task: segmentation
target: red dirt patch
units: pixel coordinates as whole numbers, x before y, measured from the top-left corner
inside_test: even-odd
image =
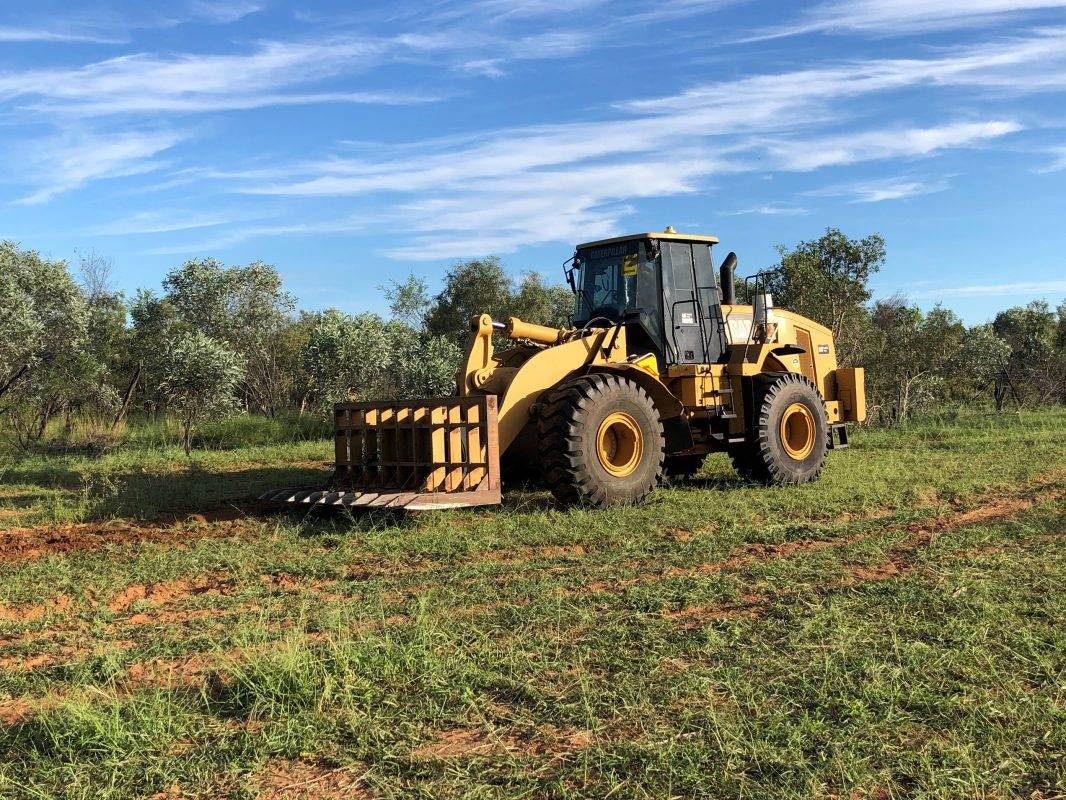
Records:
[[[432,741],[413,749],[410,754],[412,760],[443,760],[481,756],[499,755],[523,749],[520,741],[510,736],[493,736],[482,730],[459,728],[442,732]]]
[[[52,525],[11,529],[0,533],[0,561],[17,561],[34,559],[48,555],[101,549],[111,545],[123,545],[158,542],[171,543],[182,549],[190,539],[250,535],[256,532],[255,526],[242,518],[210,524],[168,526],[161,523],[141,523],[128,520],[56,526]]]
[[[311,761],[277,759],[268,763],[254,780],[258,793],[259,800],[362,800],[373,797],[364,786],[362,777],[349,767],[331,767]]]
[[[170,687],[192,686],[198,684],[204,676],[215,670],[218,665],[209,659],[210,653],[193,653],[174,659],[156,659],[151,661],[132,664],[128,667],[123,685],[128,688],[135,688],[164,685]]]
[[[145,586],[141,584],[133,584],[117,594],[108,604],[108,609],[113,612],[117,613],[126,609],[134,603],[145,598],[147,594],[147,590]]]
[[[193,609],[183,611],[179,610],[152,612],[144,612],[133,615],[123,621],[123,626],[138,627],[150,625],[162,625],[183,624],[194,621],[216,617],[222,617],[231,616],[241,610],[248,609]]]
[[[0,724],[9,725],[13,725],[23,721],[31,716],[36,710],[35,705],[24,698],[17,698],[0,702]]]
[[[18,697],[0,702],[0,724],[7,725],[15,725],[25,721],[35,715],[49,710],[61,702],[64,698],[58,694],[48,694],[41,697]]]
[[[517,548],[485,551],[477,554],[473,559],[496,562],[502,564],[515,564],[537,559],[566,559],[583,558],[587,556],[590,548],[582,543],[571,545],[545,545],[537,547],[526,546]],[[435,564],[434,568],[441,567]]]
[[[330,591],[340,582],[335,579],[304,579],[283,572],[260,575],[260,581],[266,586],[278,592],[289,593],[308,593],[328,600],[335,601],[347,599],[346,595]]]
[[[112,598],[108,605],[109,610],[115,613],[123,611],[139,601],[152,605],[164,605],[174,603],[194,596],[207,594],[222,595],[229,593],[234,585],[227,576],[215,574],[202,576],[195,578],[166,581],[148,585],[132,584]]]
[[[804,539],[773,544],[761,543],[751,543],[738,548],[726,563],[731,566],[735,565],[739,566],[749,562],[765,561],[788,557],[801,552],[810,552],[854,544],[869,538],[867,534],[862,534],[853,536],[830,539]]]
[[[852,577],[858,581],[863,582],[882,580],[889,579],[900,575],[905,571],[895,562],[889,561],[882,564],[869,566],[855,565],[849,567],[849,571]]]
[[[9,670],[19,672],[26,672],[41,668],[74,662],[85,658],[94,652],[94,648],[79,644],[69,644],[48,652],[29,655],[19,655],[0,658],[0,670]],[[110,650],[121,649],[128,649],[136,646],[136,642],[126,640],[106,642],[106,648]],[[104,643],[97,643],[102,648]]]
[[[187,797],[179,785],[175,784],[167,789],[152,795],[148,800],[183,800]]]
[[[38,655],[0,658],[0,670],[9,670],[23,672],[30,671],[45,666],[49,666],[62,660],[58,655],[48,654],[36,654]]]
[[[0,603],[0,621],[13,622],[27,622],[34,621],[49,614],[69,615],[73,604],[71,598],[64,594],[60,594],[46,600],[43,604],[12,607]]]
[[[748,618],[758,618],[766,611],[766,598],[752,593],[743,596],[735,603],[687,606],[674,611],[663,611],[662,617],[677,623],[682,630],[692,630],[697,629],[711,622],[727,619]]]
[[[1030,490],[1030,494],[1017,494],[1001,497],[973,508],[938,517],[929,522],[913,523],[907,526],[907,530],[914,533],[934,533],[945,530],[1011,517],[1031,508],[1039,502],[1061,500],[1066,494],[1066,489],[1052,488],[1045,485],[1036,487],[1036,491]]]

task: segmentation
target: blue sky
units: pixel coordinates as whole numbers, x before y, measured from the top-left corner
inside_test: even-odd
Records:
[[[802,3],[713,0],[448,0],[377,3],[265,0],[173,0],[165,4],[39,0],[0,7],[0,235],[59,259],[93,251],[113,259],[119,288],[156,287],[167,270],[190,257],[215,256],[231,264],[262,260],[276,264],[304,308],[380,309],[378,286],[413,271],[436,285],[445,267],[463,257],[498,253],[515,274],[534,268],[554,277],[579,240],[665,227],[720,236],[718,258],[735,249],[744,274],[774,263],[774,245],[816,237],[830,224],[858,237],[877,230],[887,238],[890,263],[873,284],[878,296],[901,292],[925,307],[942,301],[971,322],[986,321],[997,309],[1041,297],[1058,304],[1066,291],[1066,0],[818,0]]]

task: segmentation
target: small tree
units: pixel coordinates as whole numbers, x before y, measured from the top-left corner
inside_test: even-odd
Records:
[[[884,266],[886,255],[885,241],[876,233],[859,240],[851,239],[836,228],[827,228],[825,234],[817,240],[801,242],[791,250],[779,245],[780,271],[769,279],[768,290],[774,295],[775,303],[819,322],[831,330],[837,342],[837,352],[843,364],[854,364],[866,330],[868,314],[865,304],[870,300],[869,279]]]
[[[424,331],[426,324],[426,317],[432,304],[426,282],[421,278],[412,274],[402,282],[393,281],[390,287],[383,287],[384,294],[390,305],[390,312],[392,319],[406,324],[415,330]]]
[[[450,338],[461,347],[469,335],[468,320],[476,314],[487,313],[497,320],[505,318],[512,302],[512,281],[497,256],[491,256],[487,258],[462,262],[449,269],[445,276],[443,289],[435,297],[426,317],[426,328],[430,334]]]
[[[302,355],[303,371],[307,378],[309,397],[327,417],[334,402],[350,399],[397,399],[448,394],[454,391],[454,378],[461,355],[460,348],[449,338],[420,332],[397,320],[386,321],[376,314],[364,313],[352,316],[330,309],[320,314],[311,326]]]
[[[554,327],[567,326],[570,322],[574,307],[574,294],[568,287],[560,284],[546,284],[542,275],[536,272],[529,272],[523,278],[510,303],[510,314],[527,321]]]
[[[226,267],[215,259],[190,260],[181,267],[170,272],[164,280],[165,300],[170,304],[179,320],[191,329],[201,331],[227,346],[240,360],[243,374],[240,392],[246,408],[272,415],[285,403],[291,388],[290,365],[283,361],[283,335],[291,321],[296,302],[283,288],[281,276],[275,267],[257,261],[244,267]]]
[[[165,361],[166,371],[162,387],[169,409],[178,416],[182,427],[182,442],[186,455],[190,455],[192,431],[204,421],[222,416],[236,409],[238,405],[235,393],[243,374],[238,357],[226,346],[198,331],[180,334],[169,348]]]
[[[20,250],[13,242],[0,242],[0,401],[0,423],[13,431],[20,442],[25,445],[42,437],[50,420],[59,413],[70,411],[72,405],[88,397],[103,396],[107,377],[103,366],[93,355],[88,347],[89,307],[81,290],[72,277],[66,262],[45,260],[37,252]]]
[[[1011,353],[999,380],[1020,403],[1040,404],[1057,397],[1061,400],[1066,392],[1066,352],[1060,344],[1059,334],[1063,325],[1061,316],[1051,310],[1046,301],[1034,301],[1023,307],[1013,307],[997,314],[992,324],[993,331],[1010,346]],[[1001,406],[1005,391],[1002,385],[997,393],[997,405]]]

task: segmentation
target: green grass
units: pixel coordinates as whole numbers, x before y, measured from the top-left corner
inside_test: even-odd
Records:
[[[853,448],[833,454],[819,483],[779,490],[742,485],[715,456],[692,484],[663,488],[643,507],[599,511],[555,509],[543,493],[508,494],[504,508],[398,518],[211,515],[265,488],[315,482],[329,454],[329,442],[296,441],[197,453],[190,465],[178,449],[127,446],[103,456],[43,455],[10,464],[0,476],[0,529],[13,518],[42,548],[35,556],[0,562],[0,797],[135,798],[179,787],[180,797],[242,797],[288,784],[290,796],[448,797],[737,798],[1056,797],[1066,783],[1066,551],[1063,547],[1066,411],[1004,416],[962,415],[891,430],[855,432]],[[90,522],[91,537],[62,553],[45,532],[69,521]],[[364,795],[340,791],[358,781]]]

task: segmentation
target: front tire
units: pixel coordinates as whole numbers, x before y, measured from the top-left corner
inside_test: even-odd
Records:
[[[824,464],[828,448],[828,418],[823,400],[814,384],[802,375],[788,374],[756,377],[754,419],[748,445],[733,456],[733,462],[742,477],[771,485],[792,485],[810,482],[817,478]]]
[[[619,376],[593,373],[568,380],[552,391],[544,405],[538,427],[541,460],[545,481],[556,499],[567,505],[603,506],[641,501],[656,487],[662,475],[665,452],[665,440],[662,422],[651,398],[641,387]]]

